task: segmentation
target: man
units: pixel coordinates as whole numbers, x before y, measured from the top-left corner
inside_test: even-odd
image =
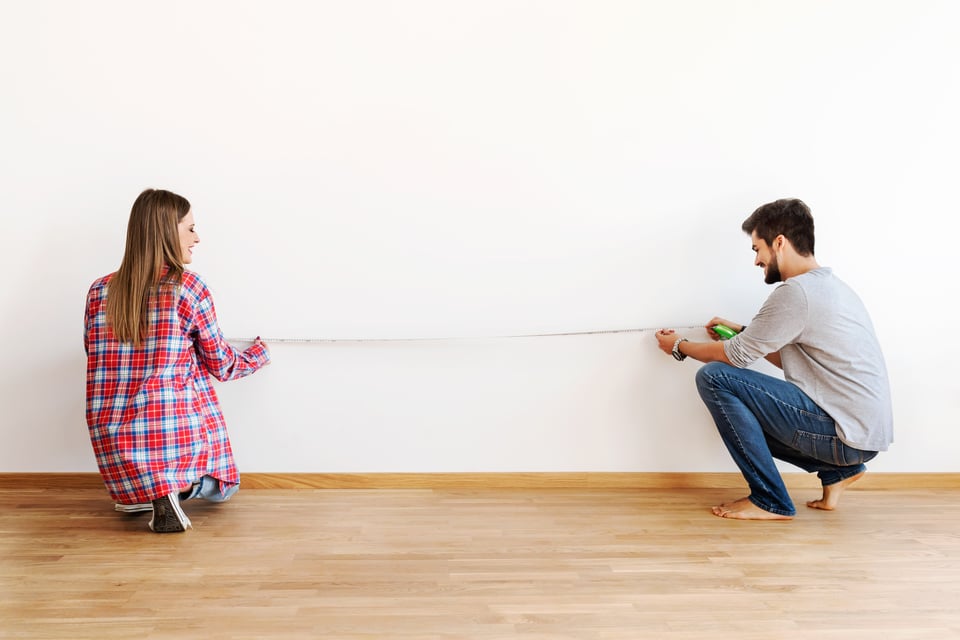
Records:
[[[749,486],[750,496],[712,508],[715,516],[752,520],[791,520],[796,511],[774,462],[774,457],[819,475],[823,489],[822,498],[806,503],[809,508],[834,510],[843,491],[865,473],[865,463],[892,443],[892,412],[889,384],[884,359],[867,311],[858,296],[828,268],[820,267],[814,256],[814,222],[808,206],[798,199],[782,199],[759,207],[741,226],[751,237],[756,265],[764,270],[766,284],[780,283],[747,326],[715,317],[707,325],[711,342],[694,342],[677,336],[672,328],[655,333],[661,350],[679,360],[691,357],[706,364],[697,373],[696,384],[726,446]],[[784,380],[746,368],[762,357],[783,370]],[[722,324],[738,333],[723,342],[713,329]]]

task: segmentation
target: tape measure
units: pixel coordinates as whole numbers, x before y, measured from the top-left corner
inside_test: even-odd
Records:
[[[541,333],[476,336],[417,337],[387,338],[323,338],[301,337],[296,338],[274,337],[260,337],[261,342],[278,344],[283,343],[303,344],[354,343],[417,342],[446,341],[499,340],[512,339],[575,336],[601,335],[648,332],[661,330],[659,328],[646,327],[637,328]],[[254,342],[252,338],[228,338],[228,342]],[[690,325],[675,328],[684,329],[702,329],[704,325]]]

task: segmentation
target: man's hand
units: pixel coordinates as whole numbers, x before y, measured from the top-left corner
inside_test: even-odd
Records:
[[[675,329],[662,329],[656,332],[655,337],[658,341],[658,346],[663,352],[672,357],[672,352],[673,346],[678,336],[676,334]]]
[[[707,333],[712,340],[718,341],[723,338],[713,330],[713,327],[719,324],[730,328],[738,333],[743,330],[743,325],[728,320],[720,317],[713,317],[705,326]]]

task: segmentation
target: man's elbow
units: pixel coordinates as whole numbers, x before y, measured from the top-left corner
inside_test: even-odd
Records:
[[[713,358],[711,361],[719,362],[733,366],[737,366],[727,356],[723,343],[717,342],[714,346],[712,353]]]

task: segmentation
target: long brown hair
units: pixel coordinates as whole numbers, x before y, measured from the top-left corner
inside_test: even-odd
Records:
[[[190,203],[183,197],[165,190],[147,189],[140,194],[132,206],[127,231],[125,251],[121,266],[109,281],[106,308],[107,321],[119,341],[132,343],[135,348],[146,338],[149,295],[162,283],[180,283],[184,271],[178,227],[178,223],[190,212]],[[169,268],[164,276],[164,267]]]

